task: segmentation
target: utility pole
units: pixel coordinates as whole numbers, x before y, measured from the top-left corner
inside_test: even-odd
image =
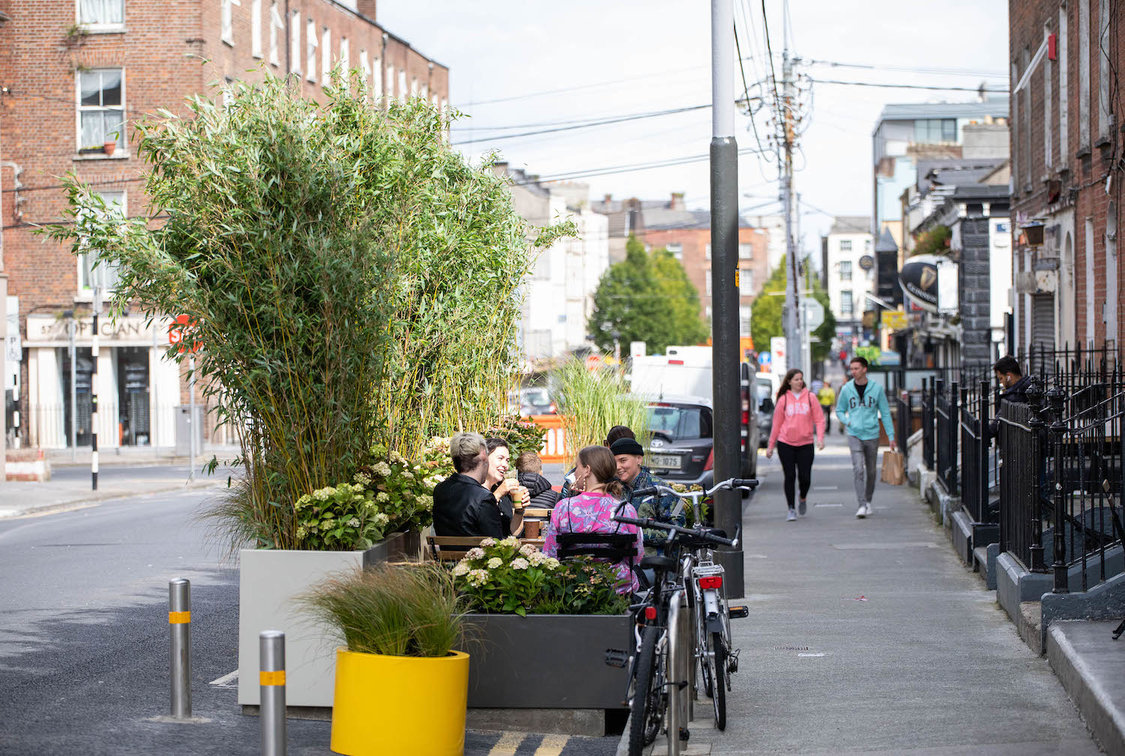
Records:
[[[710,147],[711,190],[710,205],[712,260],[712,297],[714,457],[714,474],[716,482],[740,476],[740,438],[741,402],[739,379],[739,295],[737,279],[738,247],[738,151],[734,131],[735,96],[734,91],[734,23],[733,0],[711,0],[713,131]],[[716,551],[715,558],[725,569],[725,585],[728,596],[745,596],[742,546],[740,540],[738,547]],[[718,491],[715,497],[715,525],[729,534],[735,533],[742,521],[741,493],[737,491]]]
[[[795,236],[793,174],[793,163],[792,156],[795,139],[794,111],[796,106],[792,63],[788,48],[788,30],[786,21],[783,55],[783,96],[782,117],[784,157],[782,181],[782,199],[785,216],[787,280],[784,330],[786,335],[786,347],[787,367],[804,370],[808,381],[807,367],[803,363],[802,333],[803,321],[800,305],[799,268],[798,251]],[[788,13],[782,15],[787,19]]]

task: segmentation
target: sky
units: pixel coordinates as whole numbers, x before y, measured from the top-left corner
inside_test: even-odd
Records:
[[[699,0],[569,0],[563,4],[536,0],[478,0],[475,4],[445,0],[381,0],[376,10],[379,24],[451,70],[450,103],[465,115],[453,125],[452,142],[475,162],[494,149],[512,166],[543,177],[571,178],[589,184],[591,197],[661,199],[682,191],[689,208],[709,207],[708,160],[683,161],[707,155],[711,138],[711,74],[710,3]],[[980,85],[1006,92],[1008,84],[1007,2],[1000,0],[948,0],[940,3],[918,0],[792,0],[786,20],[783,0],[733,0],[741,57],[732,98],[748,96],[757,113],[735,115],[738,147],[749,151],[739,162],[740,207],[748,214],[779,212],[777,164],[773,143],[771,76],[782,77],[782,50],[787,46],[798,63],[803,116],[795,161],[795,188],[801,195],[803,248],[811,252],[835,215],[872,215],[872,130],[885,103],[973,100]],[[891,83],[905,87],[963,87],[972,92],[834,85],[830,81]],[[578,122],[646,115],[592,128],[573,128]],[[773,67],[765,44],[767,19]]]

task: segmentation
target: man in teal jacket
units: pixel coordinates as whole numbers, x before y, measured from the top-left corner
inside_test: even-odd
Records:
[[[856,356],[849,362],[849,371],[853,379],[845,384],[838,395],[836,413],[842,427],[846,429],[853,468],[855,489],[858,502],[856,517],[861,519],[873,514],[871,502],[875,486],[880,416],[887,434],[892,452],[896,451],[893,425],[885,392],[881,384],[867,381],[868,362],[864,357]]]

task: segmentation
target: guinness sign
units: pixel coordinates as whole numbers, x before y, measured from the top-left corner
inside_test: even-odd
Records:
[[[903,265],[900,271],[899,279],[905,294],[914,304],[927,311],[936,313],[938,309],[938,264],[944,259],[935,255],[919,255],[908,259]]]

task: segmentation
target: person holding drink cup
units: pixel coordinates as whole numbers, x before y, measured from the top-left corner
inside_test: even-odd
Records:
[[[528,490],[518,483],[513,474],[512,478],[507,477],[510,466],[510,451],[506,441],[499,438],[490,438],[485,442],[488,453],[488,471],[483,485],[490,490],[497,501],[501,516],[504,532],[519,536],[524,528],[523,511],[529,499]]]

